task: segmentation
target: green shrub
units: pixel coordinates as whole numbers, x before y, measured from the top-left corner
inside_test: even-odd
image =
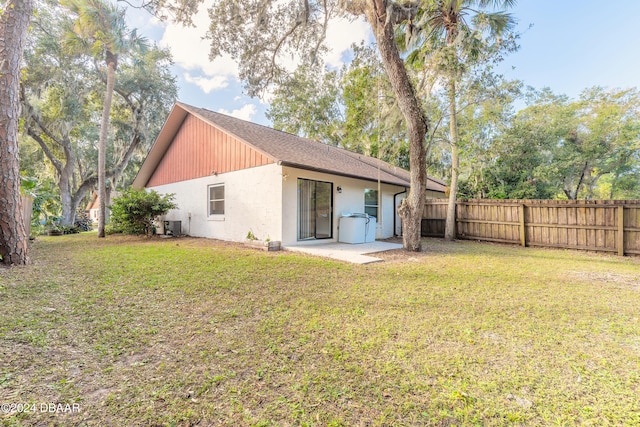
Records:
[[[111,207],[111,225],[109,228],[109,233],[120,232],[120,233],[131,234],[149,235],[153,234],[153,221],[159,216],[166,214],[169,210],[178,208],[174,201],[174,194],[161,195],[155,191],[133,190],[128,190],[121,195],[113,199]]]
[[[59,229],[62,230],[63,234],[75,234],[79,233],[83,231],[79,226],[75,225],[68,225],[64,226],[60,226]]]
[[[83,209],[78,209],[76,213],[76,218],[74,224],[77,227],[82,231],[91,231],[93,225],[88,213]]]
[[[105,233],[106,235],[119,234],[124,234],[125,232],[122,227],[118,226],[116,226],[112,223],[109,223],[105,225]]]

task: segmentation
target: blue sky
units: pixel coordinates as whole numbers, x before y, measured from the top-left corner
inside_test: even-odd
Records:
[[[525,84],[538,88],[548,86],[556,93],[562,93],[576,98],[583,89],[597,85],[612,88],[624,88],[637,87],[640,82],[640,0],[583,1],[551,0],[520,0],[512,12],[519,22],[518,28],[521,34],[520,50],[505,59],[502,70],[505,77],[523,80]]]
[[[638,87],[640,78],[640,0],[581,1],[573,0],[520,0],[511,12],[518,21],[518,30],[521,34],[519,51],[507,56],[499,69],[507,78],[522,80],[527,85],[537,88],[548,86],[556,93],[576,98],[583,89],[597,85],[612,88]],[[241,82],[237,81],[237,68],[230,59],[219,59],[213,62],[208,60],[208,42],[201,40],[208,23],[207,13],[201,13],[196,19],[197,28],[187,28],[150,21],[148,15],[131,12],[130,25],[139,29],[149,38],[171,49],[175,62],[174,71],[178,77],[179,100],[193,105],[229,114],[259,123],[270,125],[264,115],[267,104],[243,95]],[[329,32],[330,42],[335,48],[331,63],[337,66],[351,42],[368,37],[367,25],[362,22],[349,23],[340,22]]]

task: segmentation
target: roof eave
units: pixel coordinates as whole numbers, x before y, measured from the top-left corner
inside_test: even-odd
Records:
[[[374,178],[369,178],[358,175],[345,173],[332,170],[314,167],[293,162],[279,160],[278,165],[306,170],[340,176],[372,182],[377,182],[378,180]],[[393,185],[406,188],[410,187],[410,183],[399,178],[398,177],[398,181],[394,182],[387,180],[381,179],[380,182],[386,184]]]

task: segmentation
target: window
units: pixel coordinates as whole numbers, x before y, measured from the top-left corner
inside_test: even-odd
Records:
[[[209,200],[208,209],[208,216],[217,215],[222,215],[225,213],[224,192],[224,184],[218,184],[216,185],[212,185],[208,187],[208,202]]]
[[[365,213],[371,216],[378,218],[378,190],[370,189],[364,189],[364,203]]]

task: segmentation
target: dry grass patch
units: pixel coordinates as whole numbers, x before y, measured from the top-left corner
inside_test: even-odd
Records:
[[[113,236],[103,240],[87,234],[41,239],[34,246],[34,265],[0,271],[0,403],[78,403],[80,412],[51,414],[38,411],[0,415],[2,425],[248,425],[362,426],[367,425],[636,425],[640,423],[640,296],[637,285],[640,269],[638,259],[458,242],[450,244],[428,239],[424,253],[387,252],[384,263],[358,266],[284,252],[259,252],[234,244],[201,239],[143,239]]]

